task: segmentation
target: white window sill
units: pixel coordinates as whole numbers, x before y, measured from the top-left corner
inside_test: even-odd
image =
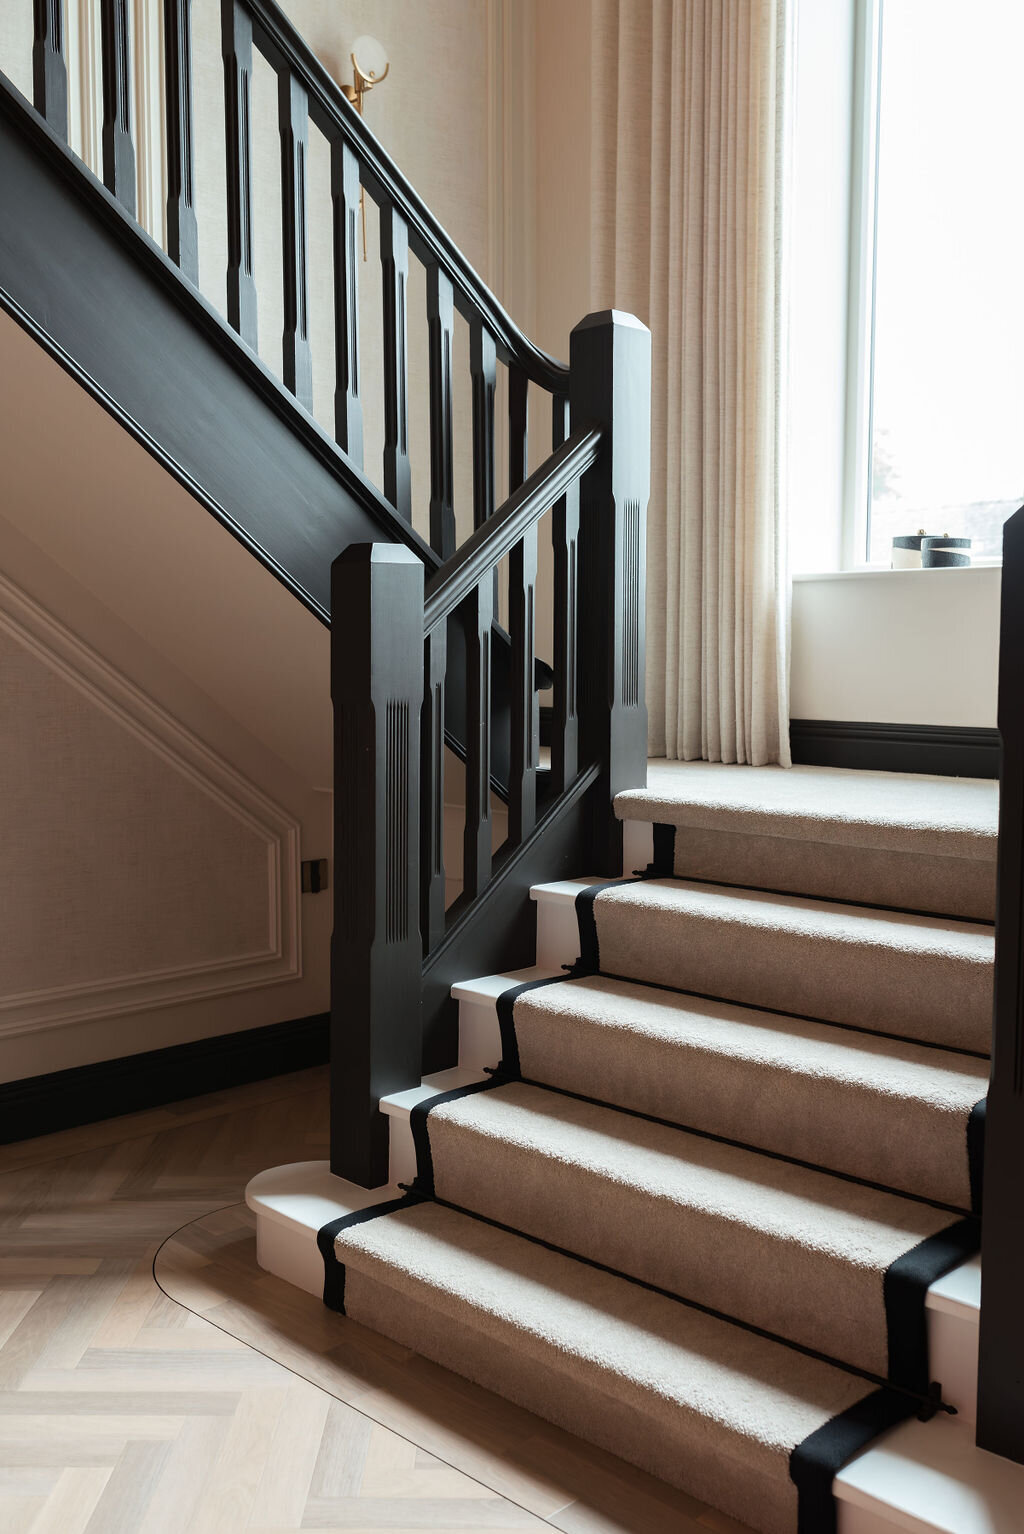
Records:
[[[884,566],[864,566],[848,570],[793,573],[792,582],[833,580],[840,581],[870,577],[889,577],[916,578],[924,576],[948,576],[969,577],[974,572],[1002,569],[1002,560],[979,560],[966,567],[949,567],[894,569]]]

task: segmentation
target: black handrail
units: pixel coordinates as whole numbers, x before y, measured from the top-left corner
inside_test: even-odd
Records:
[[[589,425],[578,430],[532,474],[489,521],[481,525],[429,579],[425,589],[424,627],[426,636],[448,618],[480,582],[514,547],[549,508],[567,492],[596,461],[603,434],[600,427]]]

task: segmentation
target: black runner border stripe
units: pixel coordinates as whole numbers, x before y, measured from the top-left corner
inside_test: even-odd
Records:
[[[930,1384],[927,1325],[926,1294],[931,1284],[980,1250],[980,1222],[974,1216],[960,1220],[918,1243],[893,1261],[883,1275],[883,1296],[887,1330],[888,1376],[891,1381],[922,1393],[927,1392]]]
[[[838,1519],[832,1483],[838,1471],[882,1433],[915,1415],[912,1401],[883,1386],[861,1399],[807,1436],[789,1454],[789,1472],[798,1492],[797,1534],[836,1534]]]
[[[345,1315],[344,1301],[346,1272],[345,1265],[338,1260],[335,1248],[336,1237],[342,1230],[423,1202],[422,1196],[414,1191],[407,1191],[399,1197],[386,1200],[347,1213],[328,1222],[317,1231],[317,1245],[324,1262],[324,1279],[323,1304],[331,1309]]]

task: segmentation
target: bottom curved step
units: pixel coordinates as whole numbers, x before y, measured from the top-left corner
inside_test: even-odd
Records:
[[[328,1266],[327,1302],[363,1324],[727,1512],[765,1534],[826,1534],[836,1526],[831,1482],[836,1471],[881,1431],[915,1412],[915,1402],[835,1366],[481,1220],[412,1195],[345,1214],[322,1228],[319,1242]]]

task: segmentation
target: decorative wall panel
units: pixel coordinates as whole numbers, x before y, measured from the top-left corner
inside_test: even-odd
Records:
[[[298,978],[301,972],[298,923],[299,823],[14,585],[0,576],[0,927],[0,1037]]]

